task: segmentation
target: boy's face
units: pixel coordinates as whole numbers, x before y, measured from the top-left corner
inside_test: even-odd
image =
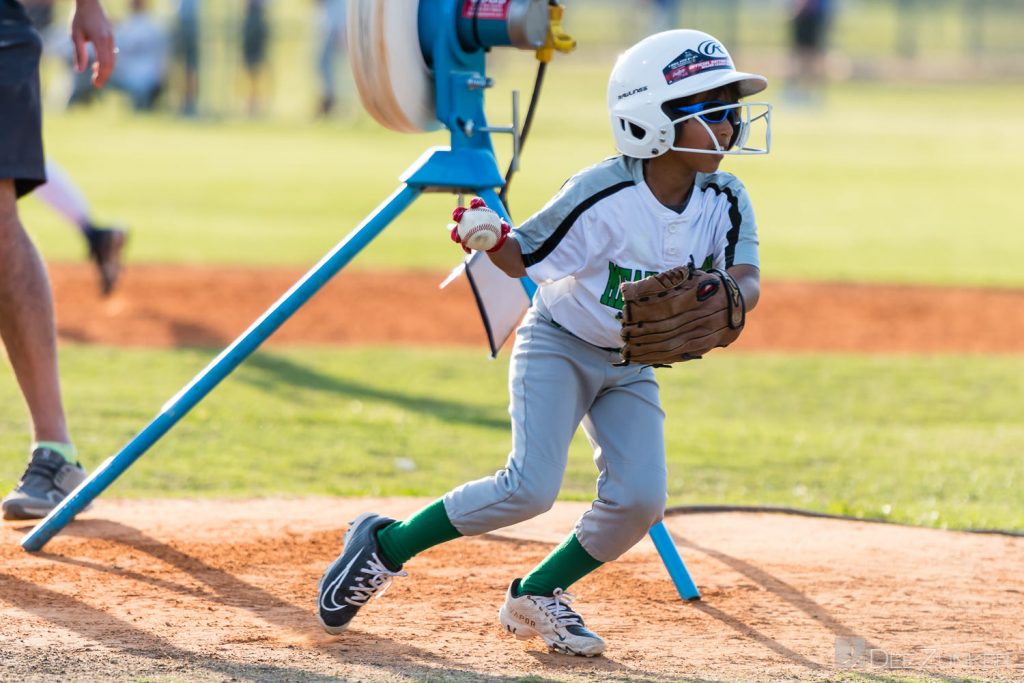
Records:
[[[739,94],[733,84],[703,92],[665,104],[665,114],[675,123],[676,137],[673,147],[682,147],[688,150],[709,150],[712,154],[673,150],[668,153],[674,161],[690,171],[701,173],[715,173],[725,155],[714,154],[715,149],[728,150],[739,120],[738,110],[725,108],[737,102]],[[717,139],[718,147],[714,144]]]
[[[724,150],[728,148],[734,129],[728,117],[717,123],[699,121],[694,117],[676,125],[676,141],[675,146],[692,148],[690,150],[715,150],[715,140],[718,140],[718,146]],[[722,162],[724,155],[674,151],[669,153],[678,157],[680,162],[690,170],[700,173],[714,173]],[[695,104],[702,102],[713,102],[725,104],[735,103],[734,99],[722,99],[710,96],[706,98],[699,98]]]

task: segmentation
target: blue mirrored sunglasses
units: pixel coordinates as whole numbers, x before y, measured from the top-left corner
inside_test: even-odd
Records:
[[[709,124],[716,124],[728,120],[733,126],[737,126],[740,121],[739,113],[736,108],[722,109],[705,114],[703,112],[709,109],[715,109],[719,107],[729,107],[735,103],[719,101],[708,101],[686,106],[680,106],[674,107],[675,111],[689,115],[698,114],[700,119]]]

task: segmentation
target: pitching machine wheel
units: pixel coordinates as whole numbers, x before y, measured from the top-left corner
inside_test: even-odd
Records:
[[[454,71],[469,72],[483,69],[483,54],[492,47],[508,46],[534,51],[544,46],[549,28],[549,0],[350,0],[348,10],[348,41],[350,62],[356,86],[365,109],[378,123],[391,130],[410,133],[433,131],[452,121],[437,109],[462,108],[460,85],[454,94],[448,91]],[[489,87],[483,82],[474,83],[475,88]],[[439,78],[443,83],[438,102]]]
[[[418,23],[419,0],[350,0],[348,8],[348,35],[349,57],[355,83],[365,110],[381,125],[394,131],[412,133],[434,131],[442,126],[435,113],[435,87],[433,75],[425,61],[420,47]]]

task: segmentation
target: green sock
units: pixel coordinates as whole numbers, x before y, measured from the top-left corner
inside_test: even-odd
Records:
[[[599,568],[603,563],[595,559],[585,550],[572,532],[569,537],[527,575],[520,584],[518,594],[546,595],[550,596],[556,587],[564,590],[584,576]]]
[[[32,446],[32,451],[38,448],[46,448],[61,455],[69,464],[77,464],[77,452],[73,444],[48,441],[35,442]]]
[[[397,569],[417,554],[431,547],[462,536],[460,532],[453,526],[446,513],[442,498],[415,513],[407,520],[393,523],[377,532],[377,539],[384,555]]]

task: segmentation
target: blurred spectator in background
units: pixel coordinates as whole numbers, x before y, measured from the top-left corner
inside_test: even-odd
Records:
[[[120,273],[122,252],[126,239],[126,230],[116,227],[103,227],[94,222],[85,196],[67,173],[50,158],[45,158],[45,183],[36,188],[34,195],[67,219],[85,240],[89,256],[99,271],[101,292],[106,295],[111,292]],[[69,56],[72,46],[65,27],[53,32],[54,0],[26,0],[25,9],[35,29],[44,35],[45,49],[63,52]],[[85,72],[86,84],[91,88],[91,72]],[[114,68],[115,74],[120,65]]]
[[[818,95],[826,77],[827,36],[831,19],[833,0],[795,0],[791,22],[792,69],[789,85],[789,94],[796,99],[811,100]]]
[[[267,11],[268,0],[246,0],[242,24],[242,50],[248,90],[248,112],[250,116],[260,115],[263,108],[263,96],[262,91],[265,78],[265,71],[270,33]]]
[[[62,62],[72,61],[73,57],[71,45],[67,33],[66,26],[58,26],[54,21],[56,0],[23,0],[24,9],[36,31],[43,37],[43,43],[44,57],[49,54],[56,57]],[[66,86],[60,97],[62,101],[66,100]]]
[[[165,25],[154,16],[147,0],[131,0],[129,16],[115,27],[115,35],[119,51],[118,63],[111,77],[110,86],[128,93],[136,110],[151,110],[157,98],[165,87],[169,68],[170,35]]]
[[[65,171],[51,159],[47,158],[45,162],[46,183],[38,187],[33,194],[65,218],[85,239],[88,249],[89,256],[98,269],[101,292],[105,295],[110,294],[120,274],[121,266],[121,257],[127,234],[122,227],[104,227],[96,224],[93,220],[88,202],[84,194]]]
[[[656,33],[677,28],[679,28],[679,15],[681,0],[651,0],[652,9],[651,20],[650,33]]]
[[[317,49],[317,69],[320,86],[320,99],[317,112],[318,117],[327,117],[333,112],[338,102],[338,87],[337,66],[346,49],[346,19],[347,13],[346,0],[317,0],[316,29],[318,38]]]
[[[43,57],[60,64],[63,68],[52,71],[45,83],[47,91],[45,102],[61,107],[67,104],[70,91],[76,76],[74,69],[67,70],[68,65],[73,64],[75,58],[71,42],[68,36],[66,22],[54,21],[56,15],[55,8],[59,3],[55,0],[23,0],[24,8],[33,26],[43,38]],[[90,60],[93,55],[90,50]],[[86,77],[84,82],[89,83]]]
[[[169,37],[167,30],[151,13],[147,0],[130,0],[130,14],[115,26],[115,39],[119,53],[117,63],[108,83],[108,88],[128,93],[135,111],[152,111],[158,97],[165,87],[168,69]],[[89,81],[88,74],[76,74],[69,100],[69,106],[91,101],[96,92]]]
[[[199,57],[200,19],[199,0],[179,0],[176,11],[176,21],[174,35],[174,48],[175,58],[182,70],[182,81],[183,85],[180,112],[184,116],[196,116],[199,82]]]

